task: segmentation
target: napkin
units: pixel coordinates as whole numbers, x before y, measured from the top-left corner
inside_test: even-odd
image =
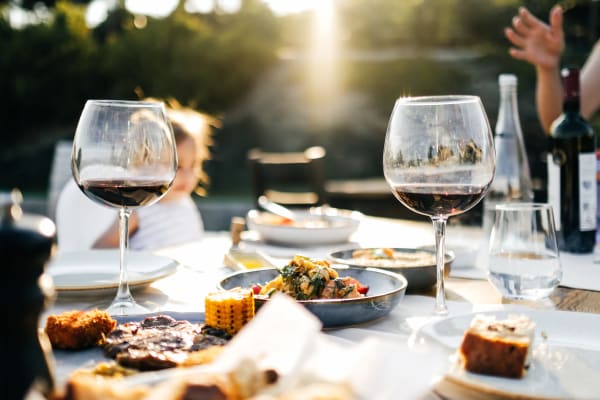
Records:
[[[430,395],[430,387],[442,374],[445,364],[436,347],[410,346],[406,340],[385,340],[376,336],[355,342],[322,333],[320,321],[298,303],[286,295],[277,294],[260,309],[252,321],[242,329],[228,345],[215,364],[218,369],[231,369],[244,358],[250,358],[264,368],[274,368],[282,374],[282,387],[301,387],[309,383],[320,382],[338,383],[349,386],[359,399],[380,400],[403,398],[420,399]]]
[[[231,370],[243,359],[253,359],[259,367],[266,369],[274,369],[284,376],[291,376],[299,369],[305,354],[310,354],[312,346],[321,329],[321,322],[313,315],[288,296],[277,293],[259,310],[253,319],[230,341],[216,362],[215,368],[226,370]]]

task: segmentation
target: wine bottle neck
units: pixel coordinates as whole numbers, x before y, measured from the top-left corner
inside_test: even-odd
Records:
[[[563,81],[564,96],[563,101],[563,111],[566,113],[579,113],[580,105],[580,93],[579,70],[576,68],[566,68],[561,72]]]
[[[567,114],[579,114],[580,110],[580,106],[579,97],[572,97],[570,98],[566,98],[563,103],[563,111]]]

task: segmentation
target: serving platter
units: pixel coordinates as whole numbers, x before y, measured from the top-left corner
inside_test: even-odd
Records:
[[[72,292],[93,291],[117,288],[119,281],[119,251],[115,249],[99,249],[85,251],[60,253],[51,260],[46,270],[52,279],[56,290],[63,292]],[[178,266],[178,262],[168,257],[147,252],[130,250],[127,254],[128,272],[128,282],[131,287],[139,287],[148,285],[175,272]]]
[[[344,266],[335,266],[340,277],[351,276],[363,284],[369,286],[369,290],[366,296],[357,298],[335,299],[296,300],[319,318],[325,328],[331,328],[358,324],[377,319],[386,315],[403,299],[407,286],[407,281],[403,276],[383,270],[372,268],[359,268]],[[236,287],[242,287],[249,288],[256,284],[264,284],[278,276],[279,272],[274,268],[267,268],[236,272],[222,279],[218,284],[219,289],[227,290]],[[255,304],[257,308],[269,301],[268,298],[255,297]]]
[[[600,329],[600,315],[562,311],[528,310],[517,314],[526,315],[536,324],[536,334],[534,342],[532,362],[523,379],[513,379],[482,375],[468,372],[461,367],[456,356],[456,350],[460,345],[463,335],[476,313],[457,316],[437,321],[422,328],[420,334],[445,347],[449,351],[440,353],[448,359],[448,370],[444,378],[445,384],[439,385],[441,394],[454,399],[458,390],[471,395],[467,398],[488,398],[493,396],[510,399],[540,399],[547,400],[570,399],[574,400],[600,398],[600,344],[598,333]],[[495,315],[499,319],[503,319],[516,312],[501,311],[481,313],[477,314]]]
[[[378,268],[401,274],[408,280],[408,290],[414,290],[427,289],[436,284],[437,278],[435,259],[435,252],[428,248],[389,248],[398,259],[375,258],[371,259],[356,256],[358,251],[376,254],[379,252],[383,252],[383,248],[351,248],[331,252],[327,257],[334,263],[347,265],[357,268]],[[445,255],[445,274],[448,274],[454,259],[454,254],[448,251]]]
[[[76,351],[70,350],[53,349],[53,356],[54,362],[56,383],[57,387],[64,387],[71,373],[79,369],[92,369],[99,363],[113,361],[105,355],[102,347],[97,346],[90,348]],[[201,324],[205,322],[205,314],[202,312],[188,312],[162,311],[144,314],[125,316],[112,316],[117,322],[117,324],[122,324],[126,322],[135,322],[142,321],[144,318],[159,315],[167,315],[172,317],[177,320],[186,320],[192,323]],[[127,384],[135,383],[137,379],[141,379],[145,380],[157,373],[154,371],[140,372],[136,376],[128,378],[131,382]]]
[[[265,242],[283,245],[306,246],[330,244],[347,242],[352,234],[358,229],[362,214],[355,212],[346,212],[334,209],[322,214],[316,214],[308,210],[293,211],[297,218],[293,222],[274,215],[270,213],[256,210],[250,210],[247,215],[246,221],[249,229],[258,233]]]

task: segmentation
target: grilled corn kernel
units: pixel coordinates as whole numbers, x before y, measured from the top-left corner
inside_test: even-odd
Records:
[[[207,325],[222,329],[234,336],[254,315],[255,311],[253,293],[251,289],[235,288],[230,290],[210,293],[205,297],[205,313],[206,317],[205,321]]]

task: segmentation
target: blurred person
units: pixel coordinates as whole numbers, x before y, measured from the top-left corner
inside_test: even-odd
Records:
[[[509,48],[509,54],[515,59],[527,61],[535,67],[537,76],[536,97],[537,112],[544,131],[549,132],[553,121],[562,113],[563,89],[560,74],[560,61],[565,48],[565,43],[563,27],[563,8],[559,5],[555,5],[550,11],[548,24],[535,17],[530,11],[523,7],[519,8],[518,13],[512,20],[512,27],[505,28],[505,35],[515,47]],[[589,119],[600,106],[600,41],[597,41],[581,70],[580,78],[581,82],[580,106],[581,114],[585,119]]]
[[[203,195],[205,190],[201,185],[208,183],[208,177],[203,170],[203,162],[209,158],[210,135],[211,127],[215,122],[209,117],[187,108],[183,108],[173,101],[172,105],[166,109],[173,130],[176,143],[178,159],[178,169],[173,184],[167,193],[156,203],[150,206],[137,208],[132,212],[129,223],[129,248],[139,250],[160,248],[200,239],[204,231],[202,217],[192,197],[192,193]],[[59,248],[63,251],[82,250],[92,248],[117,248],[119,243],[119,234],[117,213],[114,209],[96,204],[85,196],[77,187],[73,179],[66,185],[59,198],[56,215]]]

